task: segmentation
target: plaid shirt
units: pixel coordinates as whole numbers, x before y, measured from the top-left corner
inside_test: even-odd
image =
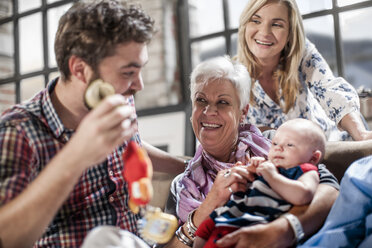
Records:
[[[73,134],[74,130],[69,130],[64,127],[53,106],[49,95],[54,89],[58,79],[54,79],[48,86],[30,101],[16,106],[3,113],[0,122],[0,206],[4,205],[22,192],[39,174],[49,162],[64,146]],[[104,162],[88,169],[83,173],[68,198],[61,207],[41,238],[35,243],[34,247],[79,247],[88,231],[99,225],[114,225],[137,234],[136,222],[140,216],[132,213],[128,207],[128,186],[123,177],[123,167],[122,154],[127,144],[123,144],[112,152]],[[138,134],[136,134],[135,141],[140,142]],[[134,105],[133,97],[130,103]]]

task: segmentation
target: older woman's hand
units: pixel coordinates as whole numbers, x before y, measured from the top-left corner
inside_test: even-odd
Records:
[[[197,210],[194,215],[194,225],[199,226],[202,221],[209,216],[212,211],[221,206],[225,204],[229,199],[232,193],[240,191],[246,191],[248,184],[251,180],[252,176],[247,169],[247,166],[237,162],[237,165],[229,169],[222,170],[218,172],[211,189],[202,203]]]
[[[235,192],[241,191],[245,191],[247,187],[248,182],[250,181],[249,174],[247,170],[246,166],[239,165],[231,168],[219,171],[214,182],[212,187],[207,197],[214,199],[215,207],[221,206],[229,200],[231,194]]]

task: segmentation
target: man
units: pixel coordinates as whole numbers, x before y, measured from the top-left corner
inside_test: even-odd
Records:
[[[128,121],[135,112],[133,98],[133,94],[143,88],[141,70],[148,60],[147,45],[154,33],[154,21],[138,7],[122,5],[115,0],[77,2],[61,17],[55,41],[55,53],[61,77],[51,81],[45,89],[27,103],[15,106],[2,115],[0,125],[0,246],[9,247],[79,247],[88,231],[98,225],[114,225],[137,234],[136,222],[139,217],[128,210],[128,190],[122,174],[124,166],[122,156],[128,140],[132,139],[140,142],[136,122]],[[84,94],[90,82],[98,78],[103,79],[114,87],[116,94],[106,98],[101,104],[90,112],[84,103]],[[156,161],[166,161],[162,168],[167,171],[176,160],[171,161],[165,154],[161,154],[152,148],[149,153],[157,170]]]
[[[341,182],[340,189],[340,193],[333,206],[321,230],[301,246],[302,248],[309,247],[372,247],[372,176],[372,156],[370,155],[355,161],[349,166]]]

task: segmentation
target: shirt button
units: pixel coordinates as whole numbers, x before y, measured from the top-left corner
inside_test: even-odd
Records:
[[[112,202],[110,203],[114,202],[114,197],[112,196],[109,197],[109,202]]]
[[[111,176],[115,175],[114,174],[114,173],[111,169],[109,172],[110,177]]]

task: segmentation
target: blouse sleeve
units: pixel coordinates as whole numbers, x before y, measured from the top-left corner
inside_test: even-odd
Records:
[[[360,107],[358,94],[353,86],[349,84],[346,80],[340,77],[335,77],[326,61],[311,42],[307,40],[306,43],[306,49],[299,69],[299,73],[301,81],[306,84],[309,89],[320,104],[329,118],[333,120],[337,124],[347,114],[355,111],[359,111]]]

